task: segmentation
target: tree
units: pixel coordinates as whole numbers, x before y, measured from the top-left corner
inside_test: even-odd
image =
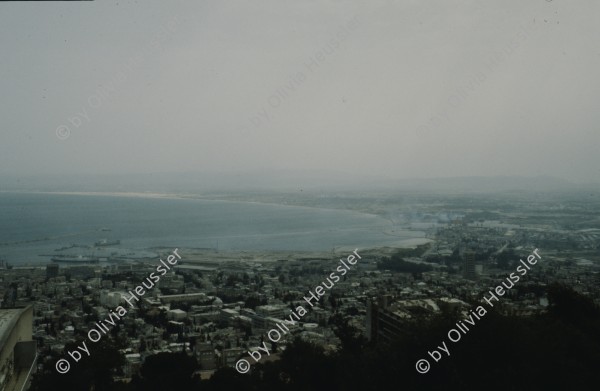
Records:
[[[141,391],[158,391],[171,390],[184,391],[197,389],[199,382],[198,378],[194,376],[194,372],[200,368],[195,358],[191,357],[184,353],[163,353],[165,352],[150,356],[145,361],[140,371],[141,377],[138,384],[142,387],[136,387]]]
[[[357,328],[349,324],[348,319],[345,319],[341,314],[337,313],[331,317],[330,322],[333,326],[334,332],[341,342],[343,350],[350,352],[359,353],[366,343],[366,340]]]
[[[50,365],[45,365],[45,371],[38,373],[34,378],[32,382],[31,390],[36,391],[49,391],[62,390],[85,391],[91,390],[102,391],[109,391],[115,389],[114,378],[126,361],[111,339],[107,338],[92,346],[88,345],[90,353],[89,358],[84,352],[79,362],[73,362],[66,352],[80,351],[77,349],[78,343],[70,343],[65,346],[65,352],[63,357],[56,357],[49,362]],[[62,358],[70,360],[70,369],[68,373],[64,374],[59,374],[55,369],[56,362]]]

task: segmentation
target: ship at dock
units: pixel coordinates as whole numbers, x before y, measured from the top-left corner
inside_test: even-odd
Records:
[[[80,255],[78,256],[56,256],[51,258],[51,261],[55,262],[68,263],[96,263],[100,262],[98,257],[88,256],[84,256]]]
[[[108,241],[107,239],[103,239],[94,243],[95,246],[98,247],[103,247],[115,245],[119,245],[120,244],[120,240],[118,240]]]

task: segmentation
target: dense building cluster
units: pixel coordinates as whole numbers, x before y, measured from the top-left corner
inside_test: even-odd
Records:
[[[512,228],[483,229],[476,225],[450,225],[435,232],[435,241],[412,249],[364,250],[360,261],[312,306],[307,303],[307,292],[320,284],[340,264],[335,255],[294,259],[215,262],[210,259],[183,262],[168,272],[130,308],[127,299],[154,266],[152,260],[110,265],[93,265],[29,267],[5,269],[2,274],[3,307],[22,307],[33,303],[33,338],[39,345],[39,368],[47,367],[63,354],[66,345],[86,337],[88,331],[110,316],[110,310],[123,304],[129,312],[113,326],[102,323],[126,359],[116,378],[127,381],[136,375],[146,358],[161,352],[184,352],[196,358],[203,378],[208,378],[220,367],[231,367],[252,348],[266,343],[271,353],[265,360],[277,360],[287,343],[297,338],[317,344],[332,352],[340,347],[340,339],[336,332],[340,320],[372,342],[389,342],[401,335],[405,325],[446,312],[465,314],[490,290],[507,277],[522,255],[531,251],[529,239],[519,242]],[[580,293],[595,298],[600,297],[598,268],[594,263],[567,259],[558,249],[540,249],[543,258],[518,285],[506,293],[497,307],[499,312],[512,315],[529,316],[543,313],[548,303],[544,287],[555,282],[564,283]],[[301,319],[289,325],[289,332],[276,344],[266,338],[266,333],[278,323],[284,322],[301,305],[308,311]]]

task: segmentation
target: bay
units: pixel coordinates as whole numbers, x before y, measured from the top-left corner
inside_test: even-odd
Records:
[[[0,193],[0,258],[14,265],[47,263],[53,254],[106,256],[111,252],[119,256],[153,256],[147,250],[155,247],[212,248],[220,250],[301,251],[325,251],[337,247],[360,248],[398,245],[411,239],[422,237],[422,233],[393,229],[390,221],[378,216],[354,211],[257,203],[191,199],[33,193]],[[120,244],[103,248],[93,247],[94,243],[104,239],[109,241],[120,240]]]

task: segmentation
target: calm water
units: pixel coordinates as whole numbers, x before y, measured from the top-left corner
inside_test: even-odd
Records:
[[[105,256],[113,252],[138,256],[154,256],[143,250],[154,247],[220,248],[218,250],[328,250],[334,247],[370,247],[399,244],[404,240],[422,236],[418,233],[397,230],[391,235],[391,222],[377,216],[347,211],[238,202],[98,196],[0,193],[0,258],[16,265],[26,263],[47,263],[51,254],[59,254],[56,249],[73,245],[82,246],[64,250],[60,254]],[[102,239],[120,240],[122,244],[102,250],[87,248]]]

